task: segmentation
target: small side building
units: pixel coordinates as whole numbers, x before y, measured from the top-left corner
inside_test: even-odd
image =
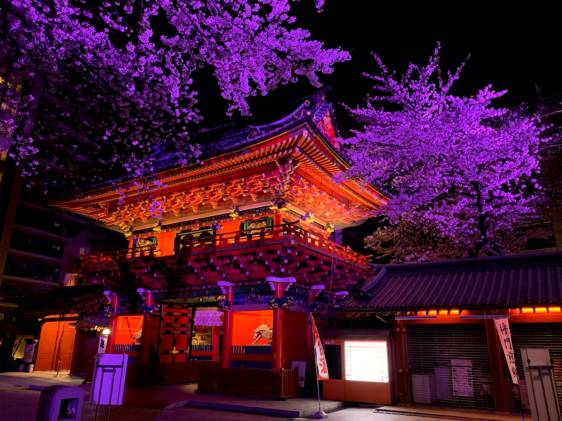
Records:
[[[520,413],[529,409],[520,351],[522,347],[549,348],[559,401],[562,407],[562,252],[549,253],[459,260],[419,264],[386,265],[350,299],[330,315],[329,323],[334,334],[328,328],[324,334],[329,367],[340,364],[340,380],[330,380],[324,384],[324,397],[365,402],[426,405]],[[347,352],[347,344],[358,339],[381,348],[379,354],[371,353],[370,370],[384,372],[384,364],[388,364],[388,377],[366,383],[362,394],[350,395],[347,391],[355,387],[348,371],[357,362],[348,360],[353,354]],[[522,393],[512,383],[494,324],[494,317],[508,316]],[[390,397],[379,393],[385,386],[390,389]],[[387,347],[386,362],[382,343]]]

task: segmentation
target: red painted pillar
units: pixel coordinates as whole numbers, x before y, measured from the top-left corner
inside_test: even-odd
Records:
[[[407,339],[407,333],[406,326],[403,321],[397,321],[395,324],[395,345],[396,353],[395,351],[397,370],[397,375],[398,403],[405,404],[411,404],[410,380],[409,377],[408,360]]]
[[[307,346],[307,361],[308,359],[307,366],[310,368],[314,362],[314,356],[312,336],[312,328],[310,318],[310,313],[307,316],[306,340]],[[308,301],[307,303],[310,310],[314,303],[316,296],[315,290],[309,288],[308,295]],[[309,313],[313,311],[309,310]]]
[[[315,365],[312,335],[312,327],[310,319],[310,315],[307,319],[307,337],[308,357],[309,365],[311,369],[315,367]],[[308,305],[310,309],[312,307],[317,297],[325,288],[325,284],[316,284],[311,286],[308,292]]]
[[[230,368],[232,347],[233,314],[231,309],[233,302],[233,284],[226,281],[219,281],[218,284],[224,295],[227,302],[225,304],[223,322],[223,335],[222,358],[222,362],[221,366],[224,368]]]
[[[273,311],[273,339],[272,343],[273,359],[272,369],[279,369],[283,368],[283,341],[284,319],[284,314],[285,310],[277,306]],[[285,287],[282,283],[276,282],[274,285],[274,299],[280,299],[284,297]]]
[[[490,319],[485,320],[485,325],[487,340],[488,355],[490,363],[490,372],[492,379],[495,407],[496,411],[501,412],[509,412],[509,406],[506,395],[506,381],[503,370],[503,361],[504,359],[503,350],[496,331],[494,320]]]
[[[220,341],[220,327],[218,326],[213,326],[212,329],[212,360],[217,362],[220,358],[220,347],[219,349]]]
[[[104,295],[110,300],[110,307],[111,305],[113,315],[111,325],[111,331],[108,337],[107,350],[108,353],[112,353],[114,351],[114,347],[117,327],[117,315],[119,300],[118,294],[114,293],[110,291],[104,291]]]
[[[272,350],[273,354],[272,369],[279,369],[284,368],[284,363],[285,363],[283,354],[284,342],[283,344],[284,323],[285,315],[287,310],[279,306],[275,306],[273,312],[273,331]],[[296,282],[296,278],[292,277],[281,278],[272,276],[268,276],[266,279],[268,282],[274,293],[274,297],[277,302],[285,296],[285,291],[291,284]]]
[[[137,293],[142,297],[143,301],[143,305],[145,309],[152,307],[154,304],[154,302],[152,293],[153,292],[148,289],[142,288],[137,288]]]
[[[311,318],[310,316],[312,313],[312,307],[320,291],[324,290],[324,285],[317,284],[311,287],[308,292],[308,300],[309,314],[307,314],[307,319],[306,321],[307,325],[306,332],[307,354],[307,376],[314,379],[316,378],[315,365],[315,355],[313,347],[312,330]]]

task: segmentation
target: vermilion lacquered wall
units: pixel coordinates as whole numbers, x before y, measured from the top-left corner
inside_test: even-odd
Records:
[[[36,358],[35,371],[65,370],[70,370],[75,338],[75,329],[69,321],[47,321],[42,326]]]
[[[266,324],[269,328],[273,328],[273,314],[272,310],[258,310],[256,311],[238,311],[234,312],[234,316],[232,342],[232,346],[245,346],[252,345],[255,330],[259,325]],[[253,345],[265,345],[271,342],[262,338]]]
[[[115,333],[115,344],[133,344],[140,343],[144,317],[141,315],[130,315],[128,316],[117,316],[117,330]]]

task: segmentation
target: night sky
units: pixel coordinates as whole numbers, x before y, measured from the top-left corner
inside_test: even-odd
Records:
[[[353,0],[327,0],[322,14],[316,13],[313,0],[302,0],[293,6],[302,25],[312,31],[314,37],[323,41],[330,47],[340,46],[352,53],[352,62],[336,65],[335,74],[323,78],[324,83],[331,88],[330,99],[335,103],[339,126],[344,132],[351,124],[339,103],[360,104],[371,84],[360,73],[376,71],[371,52],[377,52],[389,68],[403,72],[409,61],[425,62],[439,40],[442,45],[442,65],[447,68],[455,67],[471,54],[454,93],[463,95],[474,93],[476,89],[491,83],[494,88],[510,91],[497,105],[512,106],[537,99],[536,85],[540,87],[544,97],[562,93],[562,15],[553,2],[539,5],[534,2],[519,5],[514,2],[504,4],[471,2],[458,6],[452,2],[436,2],[430,7],[428,2],[381,2]],[[265,122],[290,111],[299,104],[301,98],[314,92],[314,88],[304,82],[282,88],[264,98],[252,99],[253,121]],[[206,127],[229,122],[223,113],[225,108],[217,99],[219,91],[209,86],[201,95]],[[237,117],[235,121],[243,124],[248,120]]]

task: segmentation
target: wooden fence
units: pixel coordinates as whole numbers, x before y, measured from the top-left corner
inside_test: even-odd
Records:
[[[207,366],[201,366],[198,387],[199,392],[229,393],[239,395],[247,395],[283,399],[297,396],[299,392],[298,379],[298,371],[296,368],[288,369],[267,369],[245,368],[226,368]]]

